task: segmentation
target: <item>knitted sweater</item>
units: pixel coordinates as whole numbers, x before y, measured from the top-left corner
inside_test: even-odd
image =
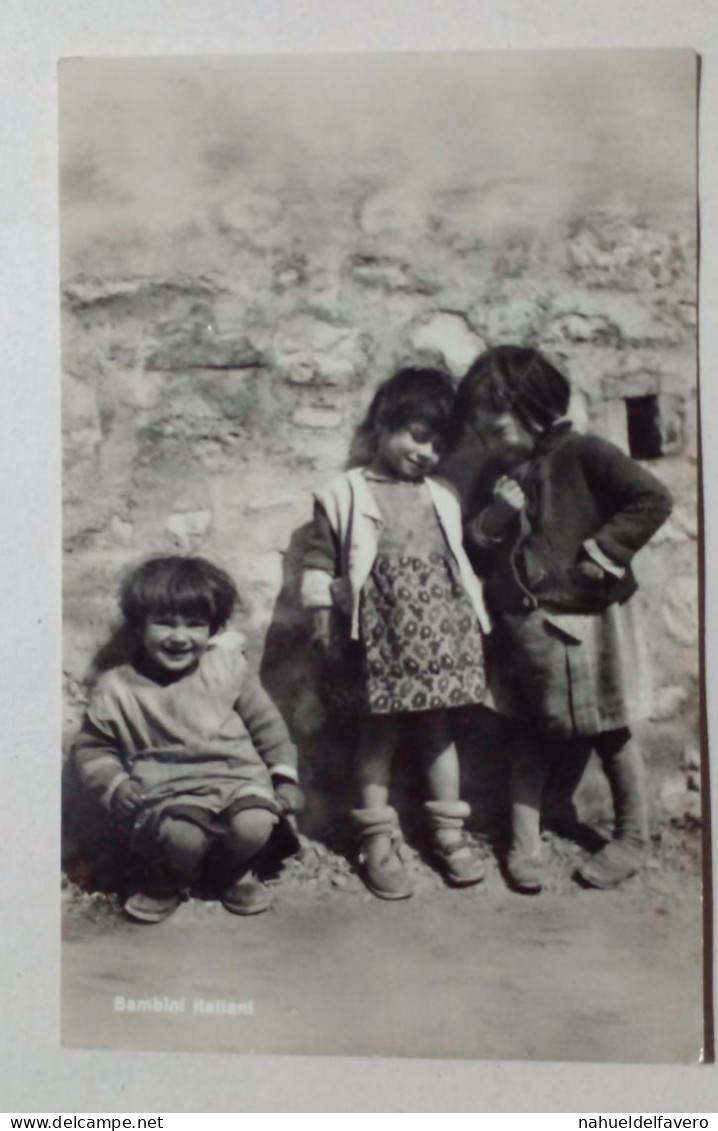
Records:
[[[296,781],[297,754],[279,713],[257,681],[249,676],[238,634],[228,633],[213,637],[194,671],[166,685],[158,683],[129,663],[107,672],[98,682],[72,753],[83,786],[107,809],[119,784],[130,778],[142,788],[145,805],[188,802],[217,813],[239,797],[253,795],[273,798],[273,776]]]

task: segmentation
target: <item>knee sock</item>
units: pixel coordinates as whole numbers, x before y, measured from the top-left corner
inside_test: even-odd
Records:
[[[511,804],[512,852],[518,855],[537,856],[540,852],[540,822],[544,790],[548,773],[548,759],[538,746],[532,743],[526,743],[513,751],[511,766]]]
[[[610,785],[615,810],[615,838],[643,843],[648,840],[648,811],[645,766],[641,752],[627,727],[598,736],[595,746]]]
[[[447,801],[443,800],[427,800],[424,805],[427,816],[436,844],[440,846],[448,847],[462,840],[461,834],[466,820],[471,814],[470,807],[467,802],[460,800]]]

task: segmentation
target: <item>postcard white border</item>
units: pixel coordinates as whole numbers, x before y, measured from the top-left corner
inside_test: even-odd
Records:
[[[68,1051],[59,1048],[57,847],[59,807],[56,753],[59,716],[59,324],[57,304],[56,61],[67,56],[236,54],[289,52],[644,47],[694,47],[702,57],[700,195],[702,219],[700,347],[708,562],[718,562],[718,430],[718,53],[718,15],[708,0],[494,0],[404,0],[400,5],[370,0],[257,0],[233,5],[223,0],[74,0],[5,0],[3,7],[0,132],[4,165],[0,185],[0,266],[4,299],[0,306],[0,351],[3,382],[0,556],[6,599],[2,707],[6,802],[4,808],[3,929],[11,954],[2,963],[3,997],[10,1000],[0,1051],[0,1091],[9,1110],[56,1112],[286,1111],[482,1112],[493,1111],[709,1111],[715,1108],[718,1068],[394,1061],[321,1058]],[[718,688],[717,582],[715,566],[708,568],[708,684]],[[709,721],[717,734],[718,696],[708,693]],[[713,809],[718,808],[718,774],[713,773]]]

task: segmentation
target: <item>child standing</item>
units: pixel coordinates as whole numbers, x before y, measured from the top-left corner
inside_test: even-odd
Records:
[[[396,810],[389,805],[391,768],[400,733],[410,728],[417,747],[418,770],[425,776],[428,798],[425,804],[435,854],[449,884],[472,885],[483,879],[483,865],[462,829],[470,807],[460,799],[458,755],[450,734],[449,709],[484,700],[484,677],[480,629],[489,630],[480,585],[463,550],[460,507],[453,490],[430,477],[453,435],[454,390],[448,377],[433,369],[402,369],[378,389],[361,430],[373,451],[369,464],[343,474],[316,495],[314,529],[305,558],[302,591],[304,606],[313,610],[314,638],[332,659],[337,655],[331,622],[332,609],[339,613],[343,647],[360,649],[364,715],[360,727],[357,760],[359,806],[352,814],[363,845],[360,857],[367,886],[381,899],[402,899],[413,893],[403,858]]]
[[[476,360],[459,387],[459,410],[512,456],[513,470],[494,481],[491,501],[467,523],[467,541],[483,579],[494,626],[492,689],[497,710],[522,724],[525,738],[512,764],[512,844],[507,863],[508,876],[519,891],[534,892],[541,890],[540,817],[543,791],[552,754],[579,757],[590,746],[598,753],[610,785],[615,809],[615,837],[583,865],[578,874],[586,884],[601,888],[614,887],[638,870],[644,859],[648,833],[645,774],[641,752],[631,735],[630,724],[650,714],[650,681],[635,603],[630,600],[637,587],[630,560],[669,516],[672,501],[666,488],[650,473],[603,438],[575,433],[566,416],[571,391],[567,379],[536,350],[505,346],[488,350]]]
[[[105,673],[98,682],[72,755],[83,786],[130,832],[132,846],[145,860],[145,884],[124,904],[127,915],[140,922],[160,922],[178,908],[184,890],[197,880],[205,854],[214,843],[220,844],[228,879],[222,902],[235,914],[255,914],[269,907],[268,892],[252,872],[253,861],[288,814],[301,807],[301,794],[297,785],[296,752],[281,718],[259,683],[249,675],[238,633],[222,633],[238,598],[231,577],[205,559],[174,556],[149,559],[133,571],[121,586],[120,605],[137,647],[132,661]]]

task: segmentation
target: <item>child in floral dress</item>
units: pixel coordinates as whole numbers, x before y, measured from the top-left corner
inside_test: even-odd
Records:
[[[452,709],[482,702],[485,688],[481,633],[489,628],[481,587],[463,550],[460,506],[453,489],[430,476],[454,435],[454,389],[448,377],[436,369],[401,369],[377,390],[362,429],[374,454],[366,465],[346,472],[316,494],[314,526],[304,562],[303,602],[313,613],[315,639],[330,657],[338,658],[332,618],[340,617],[341,648],[359,650],[363,717],[358,731],[357,774],[359,805],[352,814],[362,842],[361,861],[367,886],[382,899],[403,899],[413,892],[403,857],[397,813],[389,803],[392,762],[400,736],[408,731],[416,745],[416,770],[424,779],[427,796],[425,810],[432,836],[434,853],[449,884],[472,885],[483,879],[483,863],[462,830],[470,808],[460,797],[458,754],[449,730]]]

